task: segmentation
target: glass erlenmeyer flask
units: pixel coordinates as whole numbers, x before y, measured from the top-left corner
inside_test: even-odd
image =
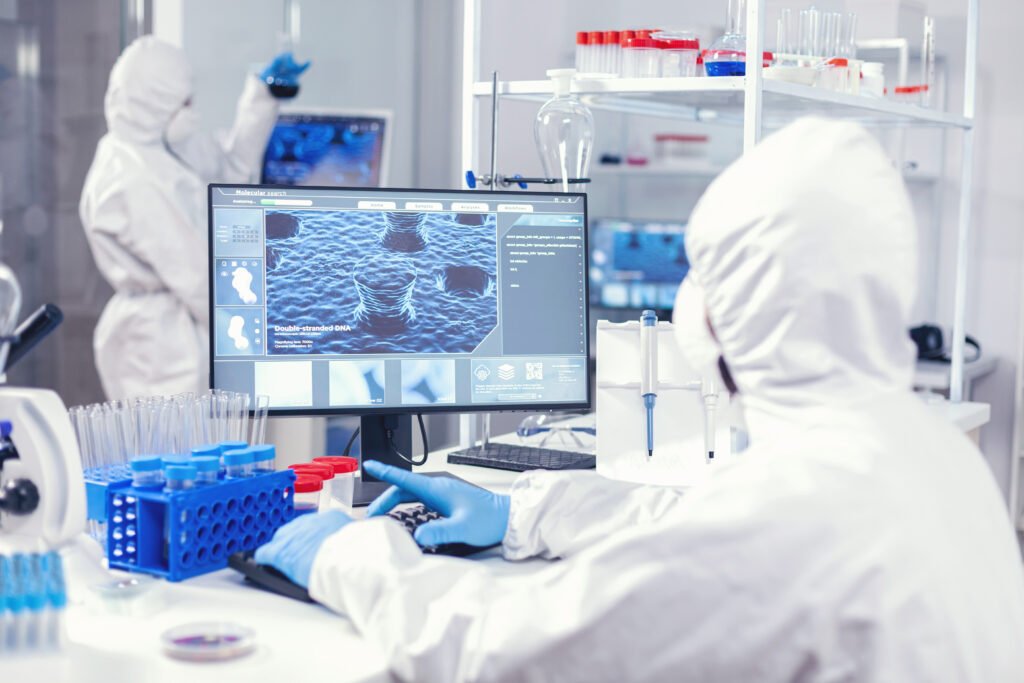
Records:
[[[534,127],[535,140],[546,177],[560,179],[563,192],[569,191],[569,179],[588,177],[594,138],[594,123],[592,113],[570,90],[576,69],[556,69],[547,71],[547,75],[553,79],[554,96],[542,106],[537,115]]]

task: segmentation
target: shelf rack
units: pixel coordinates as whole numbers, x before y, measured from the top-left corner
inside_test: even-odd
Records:
[[[748,77],[710,77],[635,79],[575,79],[572,89],[591,109],[700,122],[742,122],[744,114]],[[772,121],[782,124],[799,115],[815,114],[849,119],[876,126],[932,126],[971,129],[973,121],[967,117],[885,99],[834,92],[811,86],[762,78],[763,105]],[[544,102],[554,94],[551,81],[503,81],[498,84],[498,96],[510,99]],[[471,90],[474,97],[491,97],[492,82],[473,82]]]
[[[950,400],[957,403],[964,400],[964,346],[969,247],[971,243],[971,201],[979,11],[979,0],[967,0],[963,111],[957,113],[945,112],[887,100],[827,91],[813,87],[765,78],[762,60],[750,60],[744,77],[641,79],[584,79],[575,81],[573,88],[591,108],[625,113],[702,122],[734,122],[742,127],[744,154],[760,141],[766,127],[772,128],[800,115],[816,114],[853,120],[872,126],[937,127],[958,131],[963,135],[956,251]],[[479,99],[492,96],[492,84],[479,78],[481,0],[462,0],[463,23],[461,137],[460,169],[472,168],[479,136],[477,113]],[[747,0],[746,54],[759,55],[765,50],[765,0]],[[542,101],[553,92],[549,81],[500,81],[496,89],[498,97]],[[1015,437],[1014,470],[1016,475],[1020,450]],[[1012,505],[1016,505],[1017,480],[1013,481]]]

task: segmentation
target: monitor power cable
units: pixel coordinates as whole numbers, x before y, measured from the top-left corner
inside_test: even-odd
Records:
[[[429,457],[429,446],[423,418],[421,414],[417,414],[417,418],[423,444],[424,451],[421,459],[417,460],[409,457],[401,452],[395,443],[393,438],[394,434],[393,430],[389,429],[386,432],[386,436],[391,447],[394,451],[401,459],[414,466],[421,466],[425,464]]]

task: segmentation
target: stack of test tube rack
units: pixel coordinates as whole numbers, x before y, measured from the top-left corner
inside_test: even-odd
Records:
[[[227,557],[237,551],[253,550],[270,540],[276,530],[293,518],[294,474],[290,471],[277,471],[235,479],[220,479],[217,484],[170,492],[160,487],[133,487],[131,479],[106,486],[107,549],[108,563],[111,568],[142,572],[178,581],[227,567]]]

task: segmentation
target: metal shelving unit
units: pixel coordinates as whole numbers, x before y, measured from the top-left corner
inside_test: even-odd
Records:
[[[723,123],[733,122],[742,127],[744,153],[758,144],[766,127],[774,127],[801,115],[816,114],[853,120],[872,126],[903,127],[937,127],[960,132],[963,136],[955,277],[950,401],[958,403],[964,399],[964,340],[969,247],[971,242],[971,205],[976,73],[980,0],[967,0],[963,112],[946,112],[881,99],[838,93],[799,84],[767,79],[760,59],[747,62],[747,76],[643,79],[583,79],[575,81],[572,89],[593,109],[689,121]],[[462,0],[463,25],[461,169],[473,168],[479,136],[477,115],[480,99],[492,96],[492,82],[482,80],[479,73],[481,0]],[[550,80],[499,81],[497,97],[543,102],[553,93]],[[760,55],[765,49],[765,0],[747,0],[747,54]],[[1015,449],[1015,469],[1019,459]]]

